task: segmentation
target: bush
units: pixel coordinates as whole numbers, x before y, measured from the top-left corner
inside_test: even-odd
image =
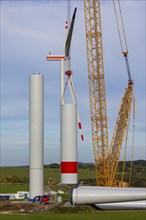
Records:
[[[28,178],[26,177],[22,177],[12,176],[8,176],[6,177],[1,177],[0,179],[0,183],[24,183],[24,184],[28,183]]]
[[[49,168],[60,168],[60,165],[56,163],[51,163],[49,166]]]

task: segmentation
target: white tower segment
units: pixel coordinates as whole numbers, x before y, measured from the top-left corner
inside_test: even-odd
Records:
[[[61,130],[60,128],[61,134],[61,179],[61,183],[64,184],[77,184],[78,182],[77,175],[78,177],[77,160],[77,105],[75,104],[64,104],[62,105],[61,106],[61,124],[60,122]]]
[[[30,199],[32,199],[36,196],[42,196],[43,194],[44,177],[43,173],[44,153],[44,79],[43,75],[37,74],[35,74],[30,76],[30,84],[29,105],[29,155],[29,181],[30,195]]]

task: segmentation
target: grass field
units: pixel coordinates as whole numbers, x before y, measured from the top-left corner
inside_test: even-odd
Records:
[[[26,167],[3,167],[5,168],[1,168],[1,177],[13,176],[24,177],[26,176],[27,178],[29,175],[29,169]],[[15,184],[3,183],[1,184],[0,185],[0,193],[14,193],[18,191],[29,191],[29,185],[27,184]],[[54,183],[59,183],[60,181],[60,169],[52,168],[44,168],[44,181],[46,185],[48,183],[48,179],[51,177]],[[94,179],[95,174],[94,171],[89,170],[85,169],[80,169],[79,172],[79,181],[85,179]],[[51,188],[54,190],[58,190],[60,188],[57,186],[52,186]]]
[[[18,191],[29,191],[29,185],[27,184],[28,185],[20,184],[0,184],[0,193],[16,193]]]
[[[0,170],[1,177],[13,176],[24,177],[28,177],[29,175],[29,168],[25,167],[2,167]],[[59,183],[60,181],[60,169],[54,168],[44,168],[44,180],[46,184],[51,176],[52,180],[56,183]],[[83,169],[79,169],[79,181],[85,179],[95,179],[95,171],[93,170]]]
[[[1,167],[0,170],[1,177],[12,176],[24,177],[24,176],[28,177],[28,173],[29,171],[27,167]]]
[[[145,220],[146,218],[146,212],[144,211],[98,211],[94,213],[90,213],[70,214],[65,214],[39,213],[35,213],[27,214],[29,213],[24,214],[20,214],[4,215],[2,214],[0,219],[3,220],[27,220],[25,219],[30,220]]]
[[[25,167],[2,167],[1,170],[0,175],[1,173],[1,177],[13,176],[22,177],[27,177],[28,179],[29,173],[29,168]],[[0,184],[0,193],[13,193],[19,191],[28,191],[29,189],[29,188],[28,184],[15,184],[4,183]],[[44,180],[45,184],[47,184],[50,177],[52,178],[53,182],[58,184],[60,181],[60,169],[54,168],[44,168]],[[89,181],[87,180],[92,179],[93,179],[94,182],[95,176],[95,171],[93,170],[83,169],[79,169],[79,182],[83,180]],[[53,186],[54,188],[55,191],[55,186]]]

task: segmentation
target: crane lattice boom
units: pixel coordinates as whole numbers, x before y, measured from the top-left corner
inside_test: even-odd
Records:
[[[95,163],[96,169],[96,175],[97,185],[106,185],[108,176],[107,162],[108,154],[108,133],[107,124],[106,101],[105,89],[104,72],[104,64],[103,57],[102,38],[101,21],[100,10],[100,1],[98,0],[96,1],[86,0],[84,1],[86,32],[87,55],[88,63],[88,77],[89,83],[90,105],[91,122],[92,128],[92,137],[94,152]]]
[[[116,184],[116,174],[120,157],[120,154],[124,137],[128,124],[133,98],[133,91],[134,85],[133,81],[131,81],[126,89],[121,102],[120,108],[116,122],[114,131],[111,143],[109,155],[109,166],[110,170],[109,175],[109,185],[111,186],[115,186]]]

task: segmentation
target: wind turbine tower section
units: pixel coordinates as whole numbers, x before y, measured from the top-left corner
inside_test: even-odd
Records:
[[[76,184],[78,183],[77,164],[77,105],[75,104],[65,104],[61,105],[61,130],[60,128],[61,134],[61,183],[64,184]]]
[[[29,171],[29,179],[30,195],[30,199],[32,199],[36,196],[43,196],[44,175],[43,173],[44,149],[44,79],[43,75],[38,74],[34,74],[30,76],[30,89],[29,112],[29,166],[30,164]]]

